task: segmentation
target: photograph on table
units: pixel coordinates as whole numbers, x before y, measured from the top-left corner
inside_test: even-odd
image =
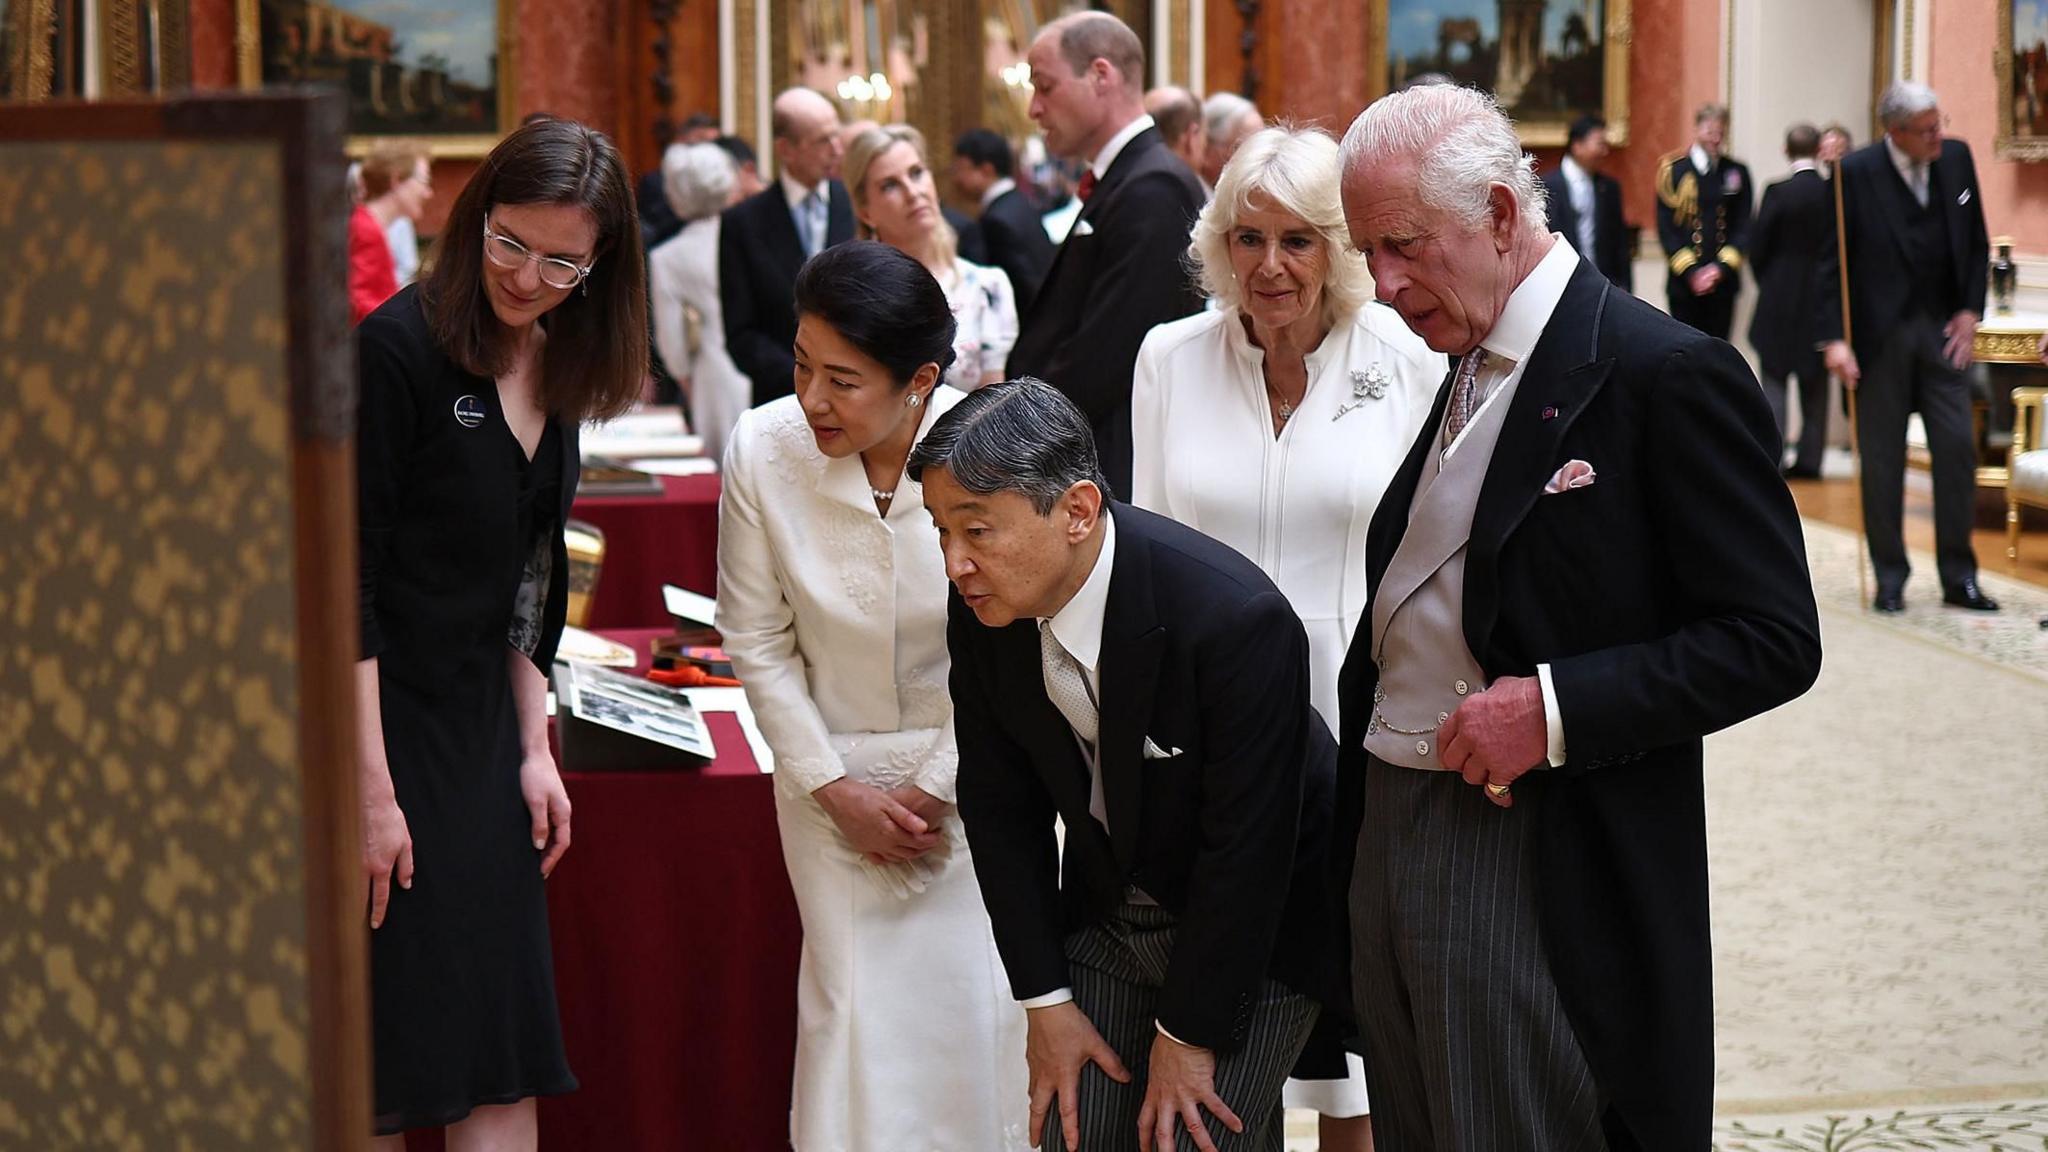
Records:
[[[1570,123],[1583,114],[1603,116],[1613,145],[1628,142],[1628,75],[1631,0],[1369,0],[1368,59],[1386,62],[1376,76],[1375,97],[1436,76],[1492,93],[1516,124],[1525,145],[1563,146]]]
[[[422,140],[435,156],[482,156],[515,122],[512,85],[512,0],[427,0],[399,5],[383,0],[238,0],[239,73],[243,87],[320,82],[341,87],[348,94],[351,152],[368,146],[365,137],[400,136]]]
[[[1998,35],[1994,50],[1998,94],[1998,131],[1994,148],[1998,159],[2029,161],[2048,160],[2048,0],[1997,0]]]

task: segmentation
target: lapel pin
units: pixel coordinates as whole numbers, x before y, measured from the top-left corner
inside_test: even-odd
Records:
[[[1541,412],[1541,420],[1548,421],[1558,418],[1561,413],[1559,408],[1555,406],[1545,406]]]
[[[1958,195],[1957,202],[1959,206],[1965,206],[1970,202],[1971,194],[1968,189],[1965,189]]]

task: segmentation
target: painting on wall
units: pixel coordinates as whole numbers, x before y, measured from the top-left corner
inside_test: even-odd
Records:
[[[2048,0],[1999,0],[1999,37],[1995,53],[1999,94],[1999,128],[1995,150],[2001,160],[2048,160]]]
[[[436,156],[481,156],[513,124],[510,46],[511,0],[240,0],[241,79],[244,86],[315,83],[336,86],[348,95],[349,131],[353,137],[402,136],[425,141]]]
[[[1436,75],[1492,93],[1517,124],[1527,145],[1562,145],[1570,122],[1584,113],[1600,114],[1608,121],[1610,140],[1626,144],[1628,108],[1629,0],[1373,0],[1378,10],[1370,26],[1383,40],[1370,58],[1385,60],[1381,91],[1394,91]]]

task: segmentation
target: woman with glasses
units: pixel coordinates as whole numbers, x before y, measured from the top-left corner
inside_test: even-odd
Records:
[[[448,1125],[450,1148],[533,1149],[537,1141],[534,1097],[574,1090],[556,1012],[543,881],[570,845],[570,806],[547,742],[546,677],[565,618],[568,569],[562,530],[578,480],[578,425],[623,412],[637,395],[646,359],[644,277],[630,183],[612,141],[574,122],[554,119],[524,125],[494,148],[454,203],[433,270],[372,313],[359,328],[360,659],[357,678],[366,907],[370,925],[377,1148],[399,1152],[405,1129]]]
[[[840,170],[863,234],[902,250],[923,264],[943,288],[956,319],[955,362],[944,383],[968,391],[999,380],[1020,326],[1013,288],[1005,272],[960,258],[957,251],[958,238],[943,218],[923,135],[908,125],[890,125],[861,131],[848,147]]]

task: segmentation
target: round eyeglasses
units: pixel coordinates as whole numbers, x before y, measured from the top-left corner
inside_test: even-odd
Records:
[[[541,256],[518,242],[493,230],[486,220],[484,227],[484,253],[495,266],[515,270],[530,261],[538,263],[540,277],[543,283],[559,291],[574,288],[586,278],[594,268],[594,264],[581,266],[562,258]]]

